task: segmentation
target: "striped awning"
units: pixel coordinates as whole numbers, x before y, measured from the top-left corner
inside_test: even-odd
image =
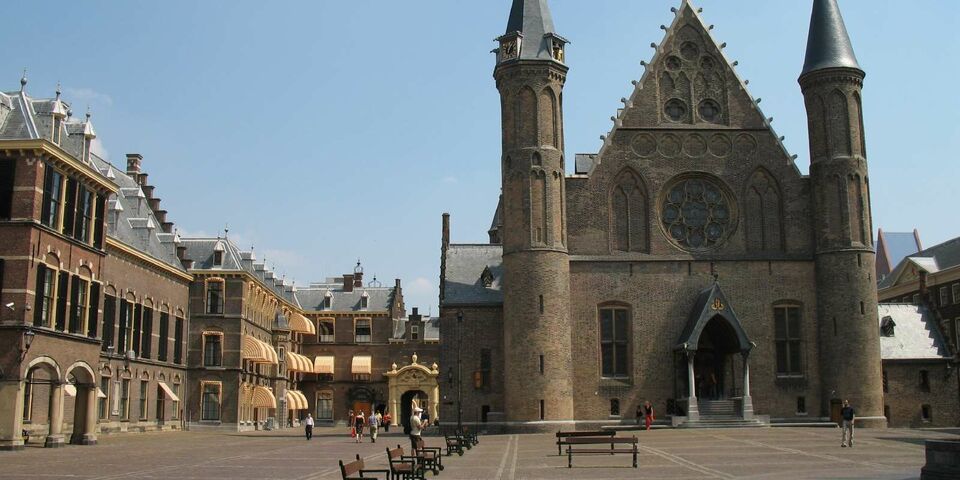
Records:
[[[158,382],[158,384],[163,391],[166,397],[171,400],[176,402],[180,401],[179,397],[175,394],[171,388],[164,382]]]
[[[242,339],[241,351],[243,360],[244,359],[259,363],[279,364],[277,353],[272,346],[249,335],[244,335]]]
[[[293,312],[290,317],[289,324],[292,331],[313,335],[316,335],[316,329],[312,321],[311,321],[301,314]]]
[[[65,395],[68,396],[72,397],[76,397],[77,394],[77,390],[75,385],[67,383],[69,384],[63,384],[63,390]]]
[[[351,373],[356,374],[372,374],[372,357],[367,355],[358,355],[353,357]]]
[[[314,362],[314,372],[318,374],[334,374],[335,356],[316,356]]]
[[[287,403],[287,408],[290,410],[305,410],[309,409],[306,397],[300,391],[294,390],[287,390],[285,396]]]
[[[256,408],[276,408],[277,404],[276,399],[273,393],[269,388],[261,386],[255,386],[253,393],[253,406]]]
[[[314,363],[304,356],[293,352],[286,352],[286,359],[287,369],[290,371],[308,373],[314,373]]]

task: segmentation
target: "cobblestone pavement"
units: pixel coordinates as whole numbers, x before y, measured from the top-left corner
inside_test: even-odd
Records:
[[[566,456],[558,456],[553,435],[482,435],[480,444],[462,456],[443,457],[445,469],[437,479],[601,479],[646,478],[678,479],[707,478],[729,479],[744,478],[839,478],[888,479],[918,478],[924,459],[923,440],[929,438],[960,438],[960,431],[857,430],[856,448],[840,448],[840,430],[816,428],[770,428],[762,429],[692,430],[658,430],[637,433],[641,447],[638,469],[633,469],[629,455],[577,457],[573,468],[568,470]],[[337,459],[353,459],[358,453],[373,468],[386,467],[385,446],[410,445],[406,438],[394,433],[380,437],[378,443],[354,443],[342,429],[318,428],[315,438],[308,442],[294,430],[240,434],[208,433],[199,432],[138,434],[103,436],[98,446],[45,449],[32,445],[20,452],[0,452],[0,479],[144,479],[148,478],[209,479],[255,479],[266,478],[306,480],[340,478]],[[428,445],[440,446],[441,438],[427,438]]]

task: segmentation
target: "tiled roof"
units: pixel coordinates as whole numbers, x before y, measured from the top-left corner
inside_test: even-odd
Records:
[[[123,171],[115,168],[108,162],[91,154],[91,162],[96,169],[119,188],[119,193],[110,197],[107,204],[106,218],[108,224],[107,235],[178,270],[185,271],[175,251],[180,240],[175,233],[164,233],[162,227],[148,203],[147,199],[136,180]]]
[[[443,305],[500,305],[503,301],[503,294],[501,287],[503,278],[502,255],[502,245],[458,245],[454,244],[449,246],[446,252],[446,266]],[[493,276],[493,280],[490,287],[485,287],[481,278],[484,271],[488,266]]]
[[[891,273],[880,282],[878,286],[881,290],[895,285],[902,272],[911,265],[915,265],[929,273],[933,273],[960,266],[960,236],[932,247],[923,250],[901,260]]]
[[[64,115],[71,112],[69,104],[58,97],[53,98],[35,99],[24,90],[0,94],[0,140],[20,140],[45,139],[54,143],[53,126],[53,114]],[[88,114],[84,119],[68,116],[62,118],[59,147],[82,162],[87,163],[83,156],[84,142],[87,137],[92,138],[96,135]]]
[[[857,60],[839,8],[835,0],[814,0],[806,53],[802,74],[832,68],[860,68]]]
[[[293,285],[276,276],[274,272],[267,269],[263,263],[257,263],[253,251],[241,251],[230,238],[182,238],[182,245],[186,247],[185,258],[194,261],[193,270],[222,270],[245,271],[261,281],[277,295],[291,303],[299,307],[296,290]],[[214,265],[214,255],[215,251],[222,251],[222,261],[220,265]]]
[[[890,337],[880,335],[882,360],[905,360],[938,359],[949,358],[948,349],[936,325],[936,321],[932,314],[925,308],[921,306],[905,304],[879,304],[878,309],[880,326],[891,319],[894,323],[894,335]]]
[[[378,312],[389,311],[393,300],[395,287],[356,287],[350,292],[344,291],[342,284],[323,283],[325,284],[313,284],[309,287],[298,289],[296,294],[304,311],[364,311]],[[323,308],[323,303],[328,292],[332,295],[331,308],[327,309]],[[361,299],[365,293],[367,297],[367,308],[361,309]]]

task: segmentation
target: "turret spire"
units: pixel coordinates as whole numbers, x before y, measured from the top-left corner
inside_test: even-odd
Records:
[[[832,68],[849,68],[860,69],[838,5],[836,0],[814,0],[808,39],[805,63],[801,75],[820,70]]]
[[[507,59],[550,60],[563,61],[562,54],[563,45],[568,42],[556,34],[547,0],[514,0],[512,6],[505,35],[501,39],[518,35],[522,38],[518,54],[509,55]]]

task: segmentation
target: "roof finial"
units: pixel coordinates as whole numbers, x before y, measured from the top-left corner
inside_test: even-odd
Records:
[[[225,223],[224,230],[224,237],[225,239],[228,237],[229,229],[229,224],[227,223]]]
[[[56,95],[56,100],[59,101],[61,96],[61,83],[58,81],[55,93]]]
[[[85,118],[87,123],[89,123],[92,115],[90,106],[88,103],[86,110]]]
[[[23,92],[27,83],[28,79],[27,78],[27,69],[25,68],[24,67],[22,76],[20,80],[21,88],[21,92]]]

